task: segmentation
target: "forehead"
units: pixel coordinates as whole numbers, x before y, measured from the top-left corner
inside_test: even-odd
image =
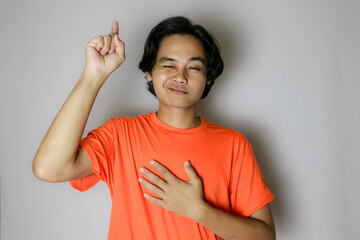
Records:
[[[160,43],[158,52],[157,56],[157,60],[164,57],[179,58],[185,58],[189,59],[191,58],[198,57],[206,59],[205,52],[202,44],[200,40],[195,37],[191,35],[174,34],[166,37]]]

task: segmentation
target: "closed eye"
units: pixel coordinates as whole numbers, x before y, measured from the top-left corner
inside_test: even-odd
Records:
[[[202,71],[203,69],[203,67],[189,67],[189,70],[194,71]]]

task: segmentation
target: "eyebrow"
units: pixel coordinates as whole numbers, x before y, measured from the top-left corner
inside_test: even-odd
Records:
[[[167,61],[176,62],[177,62],[177,60],[173,58],[166,57],[162,57],[159,61],[159,63]],[[202,62],[205,66],[205,60],[203,58],[199,57],[192,57],[187,61],[198,61]]]

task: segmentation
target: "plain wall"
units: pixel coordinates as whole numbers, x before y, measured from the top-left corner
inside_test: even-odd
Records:
[[[146,91],[144,75],[137,67],[147,35],[153,26],[166,17],[182,14],[207,28],[219,40],[225,65],[224,73],[216,82],[208,97],[199,103],[198,114],[212,122],[241,131],[250,140],[268,186],[277,198],[271,204],[277,231],[277,239],[292,240],[317,239],[359,239],[359,177],[357,173],[360,168],[358,153],[360,128],[359,96],[360,36],[360,1],[343,0],[293,1],[278,0],[266,1],[145,1],[114,0],[98,1],[0,0],[0,110],[1,236],[3,240],[107,239],[111,202],[106,184],[100,183],[86,193],[77,192],[67,183],[50,184],[36,179],[31,170],[32,160],[41,141],[55,116],[74,86],[83,69],[85,46],[94,36],[108,34],[113,20],[118,20],[120,25],[120,37],[126,44],[126,61],[108,80],[101,90],[94,105],[84,134],[113,117],[153,112],[157,109],[156,99]]]

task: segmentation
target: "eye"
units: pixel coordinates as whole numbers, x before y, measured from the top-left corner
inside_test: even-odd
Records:
[[[188,68],[190,69],[188,70],[195,71],[200,71],[204,68],[197,66],[192,66]]]
[[[172,68],[176,68],[173,66],[169,65],[165,65],[161,67],[166,68],[170,68],[168,69]]]

